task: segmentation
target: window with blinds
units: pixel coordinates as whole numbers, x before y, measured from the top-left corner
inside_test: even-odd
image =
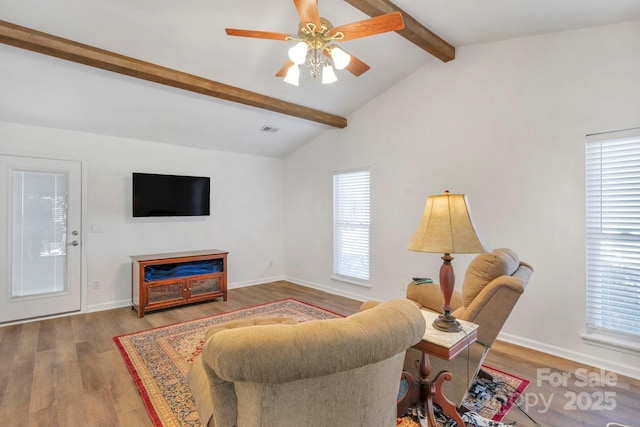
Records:
[[[614,335],[623,342],[638,343],[640,336],[640,129],[587,136],[586,152],[587,263],[587,331]]]
[[[335,172],[333,176],[333,274],[336,279],[367,286],[369,278],[370,244],[370,173],[368,168],[364,169]]]

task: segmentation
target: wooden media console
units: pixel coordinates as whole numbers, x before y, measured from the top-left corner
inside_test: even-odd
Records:
[[[225,302],[227,298],[227,258],[228,252],[214,249],[198,251],[131,256],[132,266],[132,308],[138,312],[138,317],[143,317],[145,312],[178,306],[191,303],[211,300],[222,297]]]

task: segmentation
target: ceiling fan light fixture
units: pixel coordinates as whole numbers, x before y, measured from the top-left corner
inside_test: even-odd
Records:
[[[351,60],[351,56],[338,47],[333,47],[331,51],[331,56],[333,60],[335,68],[338,70],[342,70],[348,66]]]
[[[289,49],[288,53],[289,57],[294,63],[298,65],[304,63],[306,59],[308,47],[306,42],[301,41]]]
[[[295,45],[288,50],[289,59],[276,73],[277,78],[285,75],[285,82],[298,85],[300,69],[291,67],[291,63],[298,67],[307,61],[310,74],[314,78],[320,76],[326,62],[333,65],[338,70],[347,69],[352,75],[359,76],[371,68],[359,59],[338,48],[334,43],[362,38],[393,31],[398,31],[404,28],[404,22],[400,11],[395,11],[348,24],[335,27],[327,19],[320,16],[318,8],[318,0],[293,0],[299,19],[297,34],[288,33],[225,28],[227,35],[284,41],[289,42],[294,41]],[[326,71],[327,77],[322,79],[326,82],[334,79],[335,73],[333,69]],[[328,61],[322,56],[330,58]]]
[[[328,84],[337,81],[337,78],[332,66],[328,64],[327,64],[323,66],[322,75],[322,84]]]
[[[299,86],[299,82],[300,70],[298,65],[294,63],[288,70],[284,79],[284,82],[291,84],[295,86]]]

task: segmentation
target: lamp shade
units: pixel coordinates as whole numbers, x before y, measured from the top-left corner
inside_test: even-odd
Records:
[[[290,59],[296,64],[301,64],[305,62],[306,57],[308,49],[308,44],[303,41],[299,42],[288,50],[288,54]]]
[[[446,192],[441,195],[428,196],[421,222],[409,244],[408,250],[433,253],[459,254],[487,252],[488,248],[479,237],[471,215],[468,200],[464,194],[450,194]]]
[[[347,67],[351,60],[351,56],[338,47],[333,47],[331,51],[331,56],[333,60],[336,69],[341,70]]]
[[[337,81],[337,78],[334,71],[332,66],[328,64],[323,67],[322,76],[322,83],[325,84],[333,83],[333,82]]]
[[[297,64],[293,64],[288,70],[285,76],[284,81],[284,82],[297,86],[299,85],[299,81],[300,73],[299,67]]]

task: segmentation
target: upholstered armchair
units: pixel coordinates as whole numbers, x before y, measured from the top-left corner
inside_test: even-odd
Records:
[[[452,373],[453,380],[444,382],[444,394],[459,407],[490,349],[531,277],[533,270],[529,264],[522,262],[512,250],[503,248],[476,256],[469,265],[464,276],[461,292],[455,292],[451,301],[452,313],[456,318],[479,324],[477,341],[470,346],[468,352],[461,353],[450,362],[434,357],[430,357],[432,375],[445,370]],[[407,288],[407,298],[413,301],[422,309],[440,312],[443,300],[438,284],[416,284],[412,281]],[[420,360],[420,352],[414,349],[408,349],[405,361],[405,369],[415,377],[419,378],[415,361]]]
[[[285,318],[237,321],[214,327],[208,331],[202,353],[190,366],[188,376],[190,386],[202,424],[210,427],[305,426],[395,426],[397,397],[406,349],[420,341],[424,335],[425,321],[416,305],[407,299],[394,299],[344,318],[311,321],[299,323]]]

